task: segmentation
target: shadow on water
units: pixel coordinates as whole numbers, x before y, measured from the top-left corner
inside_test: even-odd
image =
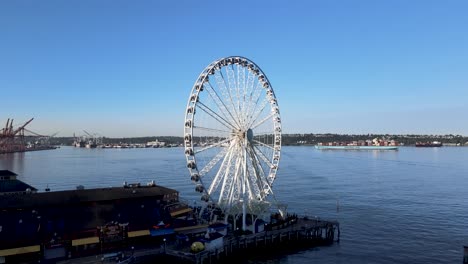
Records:
[[[25,157],[26,153],[22,152],[18,152],[20,153],[12,153],[0,154],[0,169],[3,170],[9,170],[14,172],[18,174],[22,174],[24,170],[24,165]]]

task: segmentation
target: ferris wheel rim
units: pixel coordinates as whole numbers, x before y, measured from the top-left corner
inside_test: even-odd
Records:
[[[274,91],[268,78],[261,68],[254,62],[242,56],[230,56],[218,59],[209,64],[199,75],[192,88],[190,96],[187,104],[185,116],[184,135],[184,146],[187,164],[192,181],[198,182],[197,188],[201,184],[204,189],[202,197],[207,194],[208,198],[205,202],[216,202],[212,199],[211,194],[207,193],[206,183],[203,182],[203,178],[197,165],[197,156],[194,152],[194,144],[193,139],[195,123],[195,112],[199,103],[199,95],[203,92],[203,88],[209,75],[213,74],[217,70],[221,71],[222,68],[232,64],[236,64],[251,68],[252,67],[256,77],[262,76],[262,81],[260,81],[265,89],[270,99],[269,104],[273,114],[267,118],[271,118],[274,130],[272,132],[274,136],[273,153],[271,164],[271,168],[267,175],[268,179],[268,185],[264,195],[265,197],[272,192],[271,187],[276,177],[280,157],[281,143],[281,122],[278,104]],[[253,133],[251,127],[255,124],[251,124],[243,128],[245,129],[245,138],[249,132]],[[261,159],[268,160],[270,157],[261,157]],[[255,150],[253,146],[250,151]],[[213,116],[217,114],[215,112]],[[250,155],[255,155],[251,153]]]

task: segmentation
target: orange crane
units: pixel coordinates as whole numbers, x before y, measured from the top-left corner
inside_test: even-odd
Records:
[[[24,134],[25,127],[35,118],[32,118],[19,127],[13,130],[13,119],[8,119],[5,128],[2,129],[2,133],[0,133],[0,153],[20,152],[25,151]]]

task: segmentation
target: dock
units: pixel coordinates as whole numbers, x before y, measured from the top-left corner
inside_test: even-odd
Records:
[[[333,244],[335,242],[339,242],[340,234],[339,223],[335,221],[330,221],[315,219],[299,218],[294,221],[273,227],[269,230],[255,234],[237,236],[231,235],[226,236],[222,247],[208,251],[206,250],[199,253],[191,253],[186,248],[179,249],[168,246],[164,253],[179,263],[189,263],[198,264],[231,262],[235,258],[239,258],[239,256],[252,255],[274,249],[283,251],[310,248],[316,246],[324,246]]]
[[[152,263],[155,261],[194,264],[231,263],[235,260],[241,260],[247,256],[257,256],[259,255],[270,256],[272,251],[286,254],[292,252],[318,246],[327,246],[340,241],[340,230],[338,221],[330,221],[313,218],[302,217],[285,222],[274,224],[266,227],[265,231],[259,233],[246,235],[239,235],[229,234],[223,238],[222,246],[216,248],[211,250],[207,250],[197,253],[190,252],[190,245],[180,245],[168,243],[146,248],[135,248],[131,253],[135,258],[137,263]],[[99,255],[65,260],[57,263],[64,264],[75,264],[82,263],[87,264],[102,263]]]

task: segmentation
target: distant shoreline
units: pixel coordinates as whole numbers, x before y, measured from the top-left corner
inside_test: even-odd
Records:
[[[408,134],[404,135],[398,134],[393,135],[389,134],[363,134],[359,135],[349,134],[334,134],[328,133],[322,134],[316,134],[311,133],[307,134],[282,134],[282,145],[315,145],[319,143],[332,142],[349,142],[379,138],[389,140],[394,140],[402,144],[401,146],[409,146],[413,145],[417,142],[431,142],[436,141],[440,142],[446,146],[454,144],[459,144],[462,146],[467,146],[468,142],[468,136],[456,135],[449,134],[443,135],[424,135]],[[147,142],[154,141],[164,142],[167,144],[183,144],[183,136],[149,136],[147,137],[129,137],[113,138],[103,137],[103,144],[117,144],[121,143],[130,144],[146,144]],[[50,143],[53,145],[70,145],[74,142],[74,137],[55,137],[50,139]]]

